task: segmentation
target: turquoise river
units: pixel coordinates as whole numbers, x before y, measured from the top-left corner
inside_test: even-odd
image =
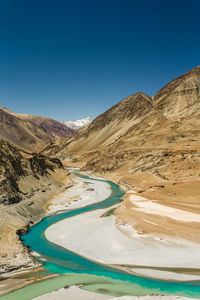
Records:
[[[1,297],[2,300],[27,300],[44,294],[56,289],[73,285],[78,285],[83,289],[115,296],[130,295],[165,294],[169,294],[200,298],[200,281],[182,282],[174,282],[158,280],[132,275],[113,267],[100,264],[85,258],[68,250],[50,242],[45,237],[45,230],[51,225],[64,219],[93,210],[107,208],[119,202],[124,193],[117,185],[109,181],[104,181],[109,184],[112,190],[112,194],[105,200],[80,209],[76,209],[62,213],[44,217],[42,221],[30,228],[27,234],[22,236],[23,243],[29,246],[31,250],[38,252],[42,256],[37,259],[43,263],[45,268],[45,275],[50,274],[57,274],[60,276],[29,285],[16,291]],[[83,176],[77,171],[72,172],[77,176],[91,180],[98,180]]]

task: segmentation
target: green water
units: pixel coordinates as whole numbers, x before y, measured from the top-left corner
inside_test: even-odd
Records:
[[[32,227],[26,235],[22,236],[23,243],[29,246],[34,251],[40,253],[42,258],[45,259],[44,266],[48,274],[56,273],[61,275],[56,278],[50,279],[45,281],[33,284],[9,294],[1,297],[3,300],[14,299],[27,300],[32,298],[62,287],[77,284],[83,285],[83,289],[108,294],[115,296],[128,295],[166,294],[172,294],[200,298],[200,282],[195,281],[191,282],[173,282],[149,279],[129,274],[114,268],[102,264],[96,263],[48,241],[45,237],[44,232],[49,226],[63,219],[71,217],[85,212],[109,207],[119,202],[124,193],[117,185],[109,181],[104,181],[109,184],[112,190],[112,195],[102,202],[93,204],[83,208],[77,209],[63,213],[46,217],[39,223]],[[89,180],[98,180],[82,176],[75,171],[76,175]]]

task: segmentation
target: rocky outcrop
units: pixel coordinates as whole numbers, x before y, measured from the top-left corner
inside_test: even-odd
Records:
[[[23,246],[19,238],[19,234],[25,231],[33,224],[41,219],[46,213],[47,202],[51,196],[64,190],[65,185],[68,180],[66,176],[70,173],[64,169],[61,162],[57,159],[51,159],[39,154],[33,154],[23,151],[4,140],[0,139],[0,274],[24,267],[33,267],[38,265],[30,255],[28,249]]]
[[[39,154],[29,154],[20,150],[4,140],[0,140],[0,204],[9,205],[20,202],[24,198],[30,196],[28,192],[20,189],[19,182],[28,176],[32,176],[34,179],[39,180],[40,176],[48,176],[48,170],[53,171],[55,167],[63,167],[60,161],[56,159],[48,159],[43,156]]]

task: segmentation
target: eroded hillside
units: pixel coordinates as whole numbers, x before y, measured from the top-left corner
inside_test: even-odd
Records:
[[[27,151],[34,152],[39,152],[48,146],[60,141],[63,138],[70,137],[76,133],[76,131],[69,128],[65,125],[59,122],[49,118],[40,117],[28,115],[14,113],[5,108],[1,107],[0,110],[0,137],[6,140],[11,143],[15,146],[19,147]]]
[[[127,223],[132,224],[140,234],[156,232],[161,238],[163,234],[176,235],[182,238],[197,239],[200,228],[198,224],[191,221],[178,220],[170,218],[164,214],[156,213],[156,206],[152,209],[142,208],[139,202],[131,200],[135,194],[150,201],[146,206],[151,207],[151,201],[161,205],[163,210],[171,208],[180,210],[177,214],[199,212],[200,160],[200,145],[199,141],[200,127],[200,66],[173,80],[159,91],[156,95],[151,98],[144,94],[140,93],[127,97],[98,117],[85,129],[56,147],[49,147],[48,153],[59,157],[67,165],[82,166],[84,170],[89,170],[103,175],[123,185],[127,190],[131,190],[133,195],[127,194],[125,200],[116,212],[118,223]]]
[[[53,195],[60,192],[64,188],[68,181],[68,172],[63,167],[61,163],[58,159],[51,159],[39,154],[31,154],[23,151],[4,140],[0,139],[0,263],[0,274],[23,267],[28,267],[37,265],[29,254],[27,249],[23,247],[20,241],[18,233],[26,231],[29,226],[40,220],[46,212],[47,202]]]
[[[16,116],[21,119],[29,122],[36,125],[45,131],[46,133],[55,138],[65,138],[73,136],[76,132],[76,130],[71,128],[64,124],[53,119],[45,117],[36,116],[25,114],[17,114],[11,113],[14,114]]]

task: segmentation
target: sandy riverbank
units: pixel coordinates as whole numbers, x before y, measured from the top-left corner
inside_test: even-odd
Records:
[[[104,182],[100,181],[95,181],[88,179],[73,176],[72,173],[71,179],[71,183],[62,194],[60,194],[50,201],[48,207],[48,214],[51,214],[68,210],[79,208],[102,201],[109,197],[112,191],[111,190],[110,185]],[[99,177],[91,176],[91,177],[95,179],[104,179]],[[83,172],[84,175],[88,176],[88,173]]]
[[[75,286],[71,286],[70,288],[66,289],[63,288],[53,292],[34,298],[34,300],[48,300],[46,299],[55,300],[64,300],[68,299],[73,300],[80,300],[78,299],[85,300],[102,300],[107,299],[118,300],[188,300],[192,298],[188,298],[179,296],[159,296],[161,295],[153,296],[143,296],[139,297],[135,296],[129,296],[115,297],[107,295],[102,294],[98,294],[84,290],[81,289]],[[192,299],[196,300],[195,298]]]
[[[79,177],[75,177],[73,174],[69,177],[64,180],[65,189],[62,188],[58,194],[58,195],[53,194],[49,194],[50,198],[47,203],[48,211],[47,209],[47,214],[51,214],[61,212],[66,210],[78,208],[82,207],[101,201],[105,200],[111,193],[111,189],[108,183],[102,182],[94,181],[87,179],[83,179]],[[35,270],[38,271],[37,269],[34,270],[34,266],[36,267],[40,265],[36,262],[31,265],[33,269],[21,269],[15,272],[3,275],[5,279],[0,286],[0,295],[2,295],[18,288],[25,286],[30,283],[42,280],[42,278],[37,278],[34,274]],[[37,257],[39,253],[31,252],[32,257]],[[33,273],[33,277],[30,276],[27,282],[26,274],[29,274]],[[102,179],[93,176],[91,177],[98,179]],[[23,279],[23,273],[26,276]],[[84,175],[88,175],[86,172]]]
[[[106,210],[99,210],[86,213],[67,219],[63,220],[49,227],[45,232],[47,239],[72,251],[101,263],[108,264],[138,266],[160,267],[183,268],[200,268],[200,256],[199,258],[200,245],[195,243],[179,239],[167,238],[161,240],[155,237],[147,235],[139,235],[130,225],[122,225],[117,228],[115,222],[116,220],[114,215],[102,217]],[[166,279],[179,280],[178,273],[175,278],[168,272],[160,272],[160,279]],[[196,280],[200,278],[198,275],[194,276],[186,275],[180,280]],[[149,269],[146,276],[151,277],[157,277],[154,270],[151,275]],[[140,273],[137,271],[133,268],[133,273]],[[142,274],[145,276],[145,269]]]
[[[140,234],[155,235],[162,239],[163,237],[168,236],[174,237],[176,239],[180,238],[200,243],[200,216],[199,212],[200,190],[199,177],[195,179],[188,177],[174,178],[170,176],[170,180],[163,180],[154,174],[146,173],[127,173],[128,165],[127,168],[123,168],[116,172],[104,174],[108,179],[124,187],[127,192],[123,199],[124,200],[115,214],[117,218],[117,223],[129,224]]]
[[[64,220],[57,223],[48,228],[46,232],[48,239],[73,251],[100,262],[119,265],[124,264],[137,266],[139,257],[139,265],[144,266],[159,266],[163,266],[163,256],[166,260],[164,266],[180,267],[184,263],[184,267],[200,267],[200,261],[196,260],[192,261],[197,265],[191,264],[190,258],[195,255],[196,259],[200,249],[194,249],[196,244],[189,242],[179,239],[178,240],[168,239],[161,240],[157,238],[140,234],[127,224],[119,224],[117,229],[115,223],[116,220],[114,215],[103,217],[102,216],[108,209],[87,213]],[[109,185],[104,182],[98,182],[87,179],[77,178],[73,178],[73,185],[57,197],[51,200],[48,213],[54,213],[61,210],[72,209],[85,206],[103,200],[109,196],[111,192]],[[139,269],[132,267],[128,270],[148,277],[176,280],[195,280],[199,279],[199,275],[184,275],[179,278],[179,274],[161,271],[153,274],[150,269]],[[186,299],[186,298],[167,296],[158,296],[157,298],[139,297],[125,297],[119,298],[124,300],[135,299]],[[74,290],[70,289],[61,289],[61,294],[57,295],[61,299],[64,290],[71,293],[69,299],[84,299],[81,294],[76,294],[83,291],[79,289],[74,293],[79,297],[73,298]],[[56,293],[47,294],[40,297],[48,297],[40,299],[57,299],[59,298],[52,298]],[[94,297],[85,299],[116,299],[114,298],[98,298]],[[147,252],[146,263],[144,263],[144,258]],[[64,297],[68,296],[65,293]]]

